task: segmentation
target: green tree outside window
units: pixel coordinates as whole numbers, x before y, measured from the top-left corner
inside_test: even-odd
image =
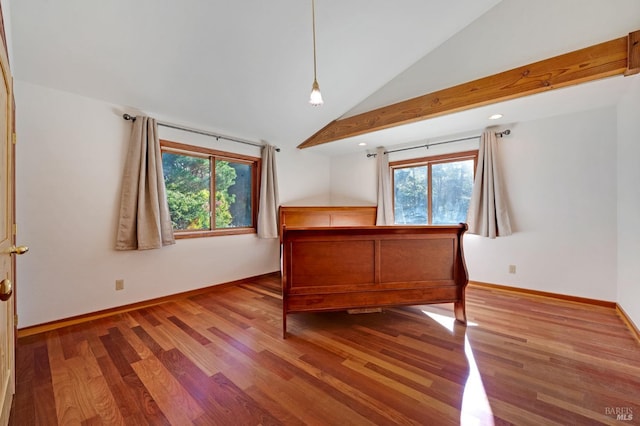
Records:
[[[252,226],[251,196],[252,168],[251,164],[237,163],[230,161],[172,152],[163,152],[163,170],[169,208],[174,229],[192,231],[222,228],[247,227]],[[215,177],[214,226],[211,226],[212,209],[211,190],[211,178],[213,172]]]

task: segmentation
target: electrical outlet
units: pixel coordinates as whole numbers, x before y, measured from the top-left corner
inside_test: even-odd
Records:
[[[516,272],[516,265],[509,265],[509,273],[511,274],[515,274]]]
[[[115,289],[118,290],[123,290],[124,288],[124,279],[117,279],[115,283]]]

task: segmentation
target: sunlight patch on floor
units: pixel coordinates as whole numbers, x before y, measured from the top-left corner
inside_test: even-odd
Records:
[[[485,426],[494,426],[494,418],[476,361],[469,341],[465,330],[464,341],[464,351],[467,359],[469,371],[467,379],[464,388],[460,413],[460,424],[464,426],[478,425]],[[423,309],[422,312],[447,330],[453,335],[455,331],[456,319],[453,317],[432,312]],[[477,326],[479,324],[467,321],[467,327]]]
[[[464,426],[473,425],[494,426],[494,419],[490,404],[475,359],[469,340],[465,332],[465,341],[464,348],[469,367],[469,374],[464,388],[462,402],[460,417],[460,424]]]

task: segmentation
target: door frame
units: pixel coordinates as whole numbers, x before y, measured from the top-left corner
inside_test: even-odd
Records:
[[[10,66],[5,29],[3,11],[0,3],[0,36],[2,40],[2,47],[0,69],[4,74],[5,83],[7,87],[7,114],[11,114],[7,121],[7,134],[1,136],[8,138],[6,142],[8,147],[7,158],[7,164],[9,168],[7,187],[9,193],[6,201],[12,204],[7,210],[9,214],[8,220],[10,227],[8,238],[11,246],[15,246],[17,230],[16,225],[16,205],[15,184],[16,174],[15,170],[16,160],[15,146],[16,142],[15,103],[13,92],[13,80]],[[10,255],[9,265],[10,273],[10,278],[13,282],[13,290],[12,299],[2,303],[10,303],[10,314],[7,318],[7,333],[12,334],[7,340],[9,346],[7,355],[9,375],[5,397],[0,408],[0,415],[2,422],[8,422],[11,414],[12,402],[16,386],[15,350],[17,341],[17,311],[15,282],[16,274],[16,256]]]

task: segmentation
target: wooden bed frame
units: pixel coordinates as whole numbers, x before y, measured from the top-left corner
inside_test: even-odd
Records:
[[[465,289],[468,282],[468,276],[463,254],[462,239],[467,228],[466,224],[439,226],[384,226],[290,227],[285,224],[282,229],[283,255],[282,266],[283,314],[283,338],[287,330],[286,320],[289,313],[330,311],[453,302],[456,320],[466,324],[465,301]]]

